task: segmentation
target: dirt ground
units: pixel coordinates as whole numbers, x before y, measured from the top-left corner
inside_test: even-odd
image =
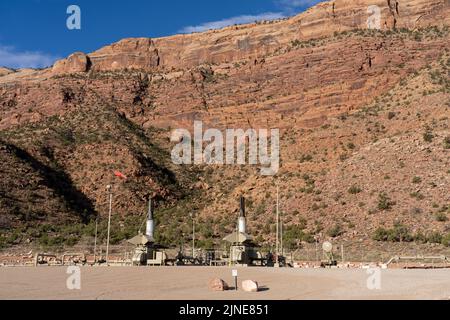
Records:
[[[66,267],[6,267],[0,269],[0,299],[83,299],[87,300],[102,299],[119,299],[194,300],[268,300],[339,299],[450,299],[450,270],[381,270],[381,289],[368,290],[367,281],[370,276],[365,269],[288,269],[266,268],[238,268],[239,286],[242,280],[252,279],[258,282],[262,290],[257,293],[248,293],[241,291],[212,292],[208,288],[208,280],[218,276],[233,286],[232,269],[225,267],[148,267],[137,268],[129,267],[81,267],[81,290],[69,290],[66,283],[69,276]]]

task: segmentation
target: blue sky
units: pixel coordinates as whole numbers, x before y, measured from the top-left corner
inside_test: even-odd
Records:
[[[157,37],[221,27],[228,25],[251,22],[263,19],[273,19],[290,16],[300,12],[320,1],[316,0],[162,0],[128,0],[124,1],[112,0],[0,0],[0,65],[15,68],[50,66],[57,59],[67,56],[75,51],[90,52],[121,39],[131,37]],[[81,30],[69,30],[66,26],[66,21],[69,16],[66,12],[69,5],[78,5],[81,10]]]

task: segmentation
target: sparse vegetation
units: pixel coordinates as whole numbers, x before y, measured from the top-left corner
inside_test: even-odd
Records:
[[[405,225],[398,223],[396,223],[392,229],[385,229],[381,227],[376,230],[373,236],[373,239],[377,241],[401,242],[410,242],[414,239],[409,230]]]
[[[432,131],[428,128],[424,134],[423,133],[423,138],[425,142],[430,143],[433,141],[434,137],[434,135]]]
[[[284,232],[283,240],[287,248],[292,249],[297,249],[301,244],[301,242],[314,243],[314,239],[313,235],[309,233],[304,230],[305,226],[302,224],[297,224],[289,226],[288,226]]]
[[[414,198],[418,200],[422,200],[425,199],[425,196],[419,192],[417,191],[410,193],[410,195],[413,199]]]
[[[378,205],[377,205],[379,210],[387,211],[391,209],[396,203],[390,199],[388,195],[384,192],[383,192],[379,194],[378,199]]]
[[[445,149],[450,149],[450,136],[446,136],[448,137],[445,137],[443,142],[444,148]]]
[[[302,155],[299,160],[300,163],[308,162],[312,160],[313,159],[312,155],[308,154],[304,155]]]
[[[422,182],[422,178],[417,176],[416,176],[412,179],[412,183],[417,184],[421,183]]]
[[[359,186],[355,185],[354,185],[350,187],[348,191],[349,193],[354,195],[357,194],[361,193],[362,191],[362,190]]]
[[[327,235],[333,238],[335,238],[340,236],[345,232],[340,224],[337,224],[335,225],[327,231]]]
[[[444,222],[448,221],[448,219],[447,215],[443,212],[439,212],[435,215],[436,221],[440,222]]]

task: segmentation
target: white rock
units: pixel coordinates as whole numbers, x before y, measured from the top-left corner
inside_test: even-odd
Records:
[[[258,283],[255,281],[250,280],[246,280],[242,282],[242,289],[246,292],[258,292]]]

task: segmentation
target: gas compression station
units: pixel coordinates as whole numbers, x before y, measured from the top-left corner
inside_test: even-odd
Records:
[[[137,235],[127,241],[128,245],[133,245],[131,252],[127,251],[123,258],[118,260],[109,258],[109,238],[108,238],[105,258],[102,253],[97,256],[97,247],[95,242],[93,260],[89,260],[86,254],[64,254],[61,258],[55,255],[43,253],[35,254],[35,265],[85,264],[96,265],[121,265],[144,266],[182,266],[186,265],[203,266],[252,266],[275,267],[291,267],[295,264],[292,259],[288,259],[284,254],[283,245],[283,232],[278,207],[278,193],[277,191],[276,244],[276,249],[263,254],[261,248],[247,230],[246,201],[244,197],[240,195],[239,212],[234,231],[223,238],[225,246],[222,250],[212,249],[195,249],[195,230],[193,224],[192,250],[188,255],[182,248],[177,252],[157,242],[154,235],[156,226],[155,219],[155,208],[153,199],[149,199],[148,208],[145,220],[145,232],[138,231]],[[322,267],[336,266],[336,261],[333,256],[331,243],[326,242],[323,246],[324,256]]]
[[[284,264],[285,259],[280,255],[274,255],[270,253],[265,256],[262,255],[257,244],[254,241],[252,236],[247,233],[247,227],[245,202],[245,198],[241,195],[240,200],[240,208],[235,231],[228,235],[223,239],[228,245],[228,249],[224,250],[206,250],[192,251],[192,255],[185,255],[181,249],[175,257],[170,258],[167,253],[167,248],[155,242],[154,233],[155,229],[154,214],[154,208],[152,200],[149,201],[145,234],[140,232],[128,242],[134,246],[134,251],[132,257],[132,264],[136,266],[189,265],[233,265],[250,266],[254,265],[265,266],[273,266],[279,264]]]

